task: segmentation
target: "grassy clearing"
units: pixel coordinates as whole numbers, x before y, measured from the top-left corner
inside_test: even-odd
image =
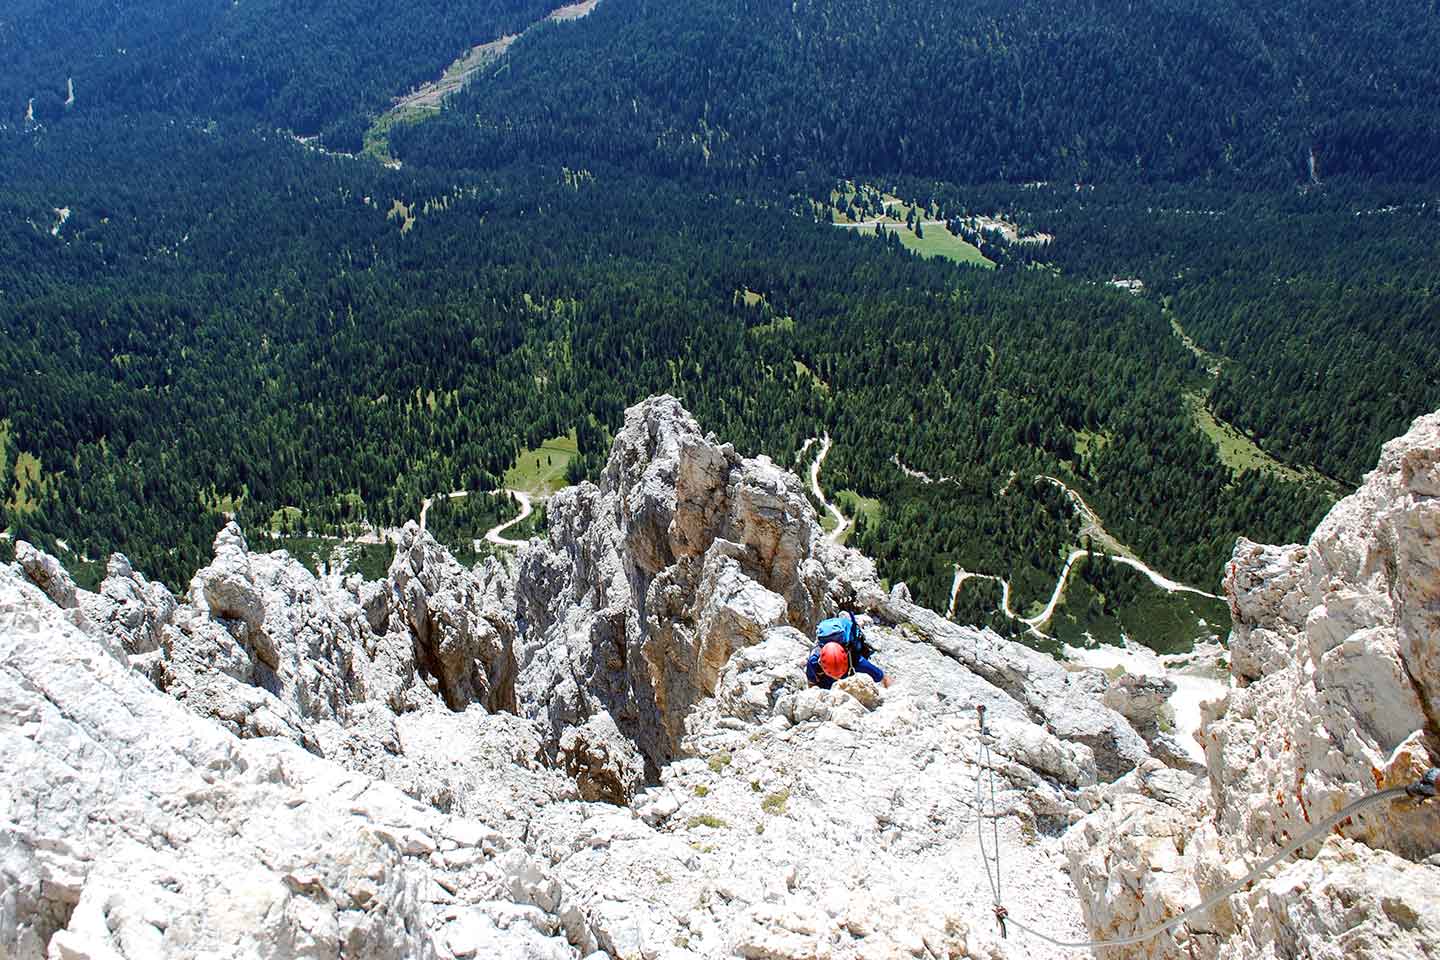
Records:
[[[884,506],[882,502],[874,498],[864,497],[852,490],[846,489],[837,492],[835,499],[837,506],[848,516],[854,517],[864,515],[867,524],[872,525],[879,523],[884,513]]]
[[[419,123],[439,113],[439,108],[399,107],[378,116],[363,136],[362,154],[384,164],[394,166],[397,162],[390,152],[389,136],[394,127]]]
[[[1186,347],[1190,352],[1204,363],[1208,371],[1212,377],[1218,376],[1229,359],[1217,354],[1211,353],[1203,349],[1189,336],[1175,317],[1169,313],[1167,300],[1166,310],[1173,333]]]
[[[440,80],[429,84],[402,99],[393,107],[376,118],[364,135],[362,153],[388,166],[399,166],[389,149],[389,133],[397,125],[418,123],[439,114],[444,97],[460,89],[476,71],[502,56],[517,37],[508,36],[472,48],[445,68]]]
[[[400,224],[400,232],[402,236],[408,233],[414,226],[416,222],[416,205],[407,205],[399,199],[395,199],[387,215],[386,220],[398,220]]]
[[[48,486],[40,460],[34,455],[25,451],[18,451],[13,472],[14,482],[14,496],[6,505],[8,510],[18,515],[30,514],[37,510]]]
[[[934,222],[920,225],[924,236],[919,236],[901,220],[885,220],[882,225],[886,231],[895,234],[904,248],[927,259],[938,257],[960,264],[992,269],[996,264],[989,259],[975,246],[950,232],[942,223]],[[848,226],[844,220],[836,222],[840,228],[854,231],[863,236],[872,237],[875,233],[875,225],[869,221],[860,227]]]
[[[199,500],[202,507],[210,511],[223,514],[229,516],[233,516],[248,495],[248,491],[242,489],[240,494],[221,493],[212,485],[199,493]]]
[[[792,316],[777,316],[764,294],[745,288],[741,288],[735,292],[733,300],[736,305],[742,304],[748,308],[760,308],[760,315],[766,319],[765,323],[756,325],[748,329],[750,333],[759,336],[765,336],[780,332],[794,331],[795,323]]]
[[[784,332],[792,332],[796,326],[793,317],[785,316],[776,319],[768,323],[752,327],[749,332],[754,335],[761,336]]]
[[[1101,451],[1114,440],[1114,436],[1107,432],[1094,432],[1081,430],[1076,432],[1074,445],[1076,455],[1082,457]]]
[[[829,392],[829,386],[814,373],[809,367],[799,360],[793,361],[796,372],[802,376],[807,376],[813,381],[817,388],[824,392]]]
[[[957,263],[993,269],[996,265],[976,247],[951,233],[941,224],[923,227],[923,237],[917,237],[914,232],[900,224],[897,230],[901,244],[907,249],[926,258],[941,257]]]
[[[578,443],[575,431],[571,430],[566,436],[545,441],[540,448],[522,451],[514,465],[504,474],[503,485],[508,489],[518,490],[536,496],[549,496],[566,486],[566,471],[571,459],[578,455]]]
[[[855,534],[857,518],[863,516],[867,526],[872,528],[878,524],[884,513],[883,505],[878,499],[864,497],[852,490],[840,490],[834,496],[833,501],[837,507],[851,522],[839,539],[839,543],[845,545]],[[837,524],[828,510],[821,515],[822,526],[827,533],[831,533]]]
[[[858,220],[845,212],[846,206],[856,199],[859,188],[847,181],[842,188],[831,192],[831,206],[828,210],[821,206],[818,216],[846,229],[853,229],[864,235],[872,235],[877,221],[896,234],[905,248],[925,258],[941,257],[957,263],[990,268],[996,266],[978,248],[952,233],[944,223],[936,219],[937,211],[920,206],[914,206],[891,194],[879,194],[878,199],[880,210],[876,210],[872,202],[869,209]],[[905,221],[913,215],[920,223],[922,235],[918,235]],[[865,188],[872,201],[877,198],[873,188]]]
[[[1185,401],[1195,423],[1216,446],[1218,456],[1225,465],[1234,471],[1259,470],[1290,481],[1319,485],[1335,493],[1339,492],[1335,484],[1313,469],[1300,470],[1281,462],[1265,452],[1232,425],[1217,419],[1209,409],[1204,393],[1197,391],[1185,394]]]
[[[303,512],[300,508],[292,506],[286,506],[273,511],[268,524],[269,533],[277,535],[283,533],[288,530],[303,531],[305,521]]]

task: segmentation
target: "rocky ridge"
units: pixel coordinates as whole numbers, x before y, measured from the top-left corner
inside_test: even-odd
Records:
[[[1150,755],[1161,688],[1064,667],[991,633],[958,626],[882,588],[869,561],[824,539],[797,477],[706,436],[674,399],[660,396],[630,409],[600,483],[568,489],[549,502],[549,532],[510,560],[465,569],[416,526],[406,528],[386,581],[313,576],[285,553],[254,554],[233,524],[216,537],[215,557],[179,599],[114,556],[98,593],[77,590],[57,562],[23,544],[0,585],[0,760],[19,775],[0,785],[0,957],[224,956],[808,957],[1051,956],[1044,944],[996,940],[986,879],[976,850],[977,704],[989,708],[1007,876],[1026,879],[1006,904],[1064,936],[1082,936],[1081,905],[1063,872],[1065,835],[1092,929],[1106,929],[1085,865],[1074,856],[1075,821],[1103,847],[1105,817],[1145,788],[1181,800],[1183,776]],[[844,606],[861,613],[896,685],[885,691],[862,679],[827,692],[807,688],[801,668],[815,622]]]
[[[1208,769],[1197,776],[1143,767],[1107,788],[1103,807],[1072,830],[1065,843],[1091,928],[1099,935],[1122,935],[1173,915],[1247,872],[1249,866],[1366,793],[1415,781],[1440,762],[1440,435],[1440,413],[1419,418],[1406,435],[1385,445],[1377,466],[1357,492],[1334,507],[1306,545],[1263,546],[1241,539],[1227,570],[1225,586],[1235,624],[1230,644],[1233,689],[1208,709],[1201,731]],[[1367,808],[1342,823],[1329,837],[1203,918],[1147,944],[1113,951],[1116,957],[1440,957],[1440,803],[1404,800]]]

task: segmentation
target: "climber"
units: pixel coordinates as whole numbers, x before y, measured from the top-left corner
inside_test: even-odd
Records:
[[[806,674],[810,683],[823,689],[829,689],[835,681],[859,672],[868,676],[875,682],[889,688],[892,680],[868,658],[874,653],[853,614],[847,611],[841,616],[821,621],[816,630],[817,641],[807,661]]]

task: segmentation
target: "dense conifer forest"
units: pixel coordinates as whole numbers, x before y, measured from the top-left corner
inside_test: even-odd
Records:
[[[414,519],[427,496],[498,489],[523,452],[574,431],[570,481],[596,476],[626,405],[667,390],[741,450],[793,464],[807,437],[834,438],[821,480],[858,518],[852,540],[931,607],[947,608],[955,566],[1008,577],[1019,611],[1041,606],[1072,549],[1105,550],[1059,483],[1085,499],[1114,541],[1168,576],[1214,591],[1237,534],[1272,543],[1300,539],[1373,463],[1380,444],[1440,402],[1440,185],[1434,4],[1405,2],[1349,18],[1311,14],[1306,4],[1140,2],[1117,6],[1058,0],[973,4],[603,2],[584,20],[534,28],[432,119],[388,131],[398,169],[301,145],[278,126],[351,150],[392,97],[436,75],[467,47],[525,29],[554,5],[501,0],[466,8],[337,0],[298,11],[272,4],[20,5],[0,21],[0,92],[15,109],[0,127],[0,528],[48,547],[91,580],[112,549],[176,587],[203,561],[225,516],[318,564],[329,545]],[[1223,611],[1166,607],[1131,574],[1088,560],[1061,618],[1070,637],[1128,635],[1223,632]],[[884,197],[932,234],[970,239],[994,270],[912,255],[893,229],[836,229],[866,197]],[[470,559],[485,528],[514,512],[508,499],[479,496],[436,506],[431,529]],[[975,580],[959,593],[955,617],[1021,633],[998,609],[998,589]],[[384,552],[366,545],[355,562],[378,570]]]

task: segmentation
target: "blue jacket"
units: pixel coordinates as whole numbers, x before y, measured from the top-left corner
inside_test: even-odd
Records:
[[[843,637],[841,641],[848,655],[850,667],[847,676],[857,672],[863,673],[879,684],[883,683],[885,675],[883,671],[867,658],[866,654],[873,653],[852,613],[847,612],[838,617],[823,621],[817,628],[817,641],[807,661],[806,672],[810,684],[828,690],[835,682],[821,667],[819,662],[822,645],[818,638],[823,633],[826,639],[834,638],[834,629],[843,628]]]
[[[820,651],[817,646],[808,658],[806,666],[806,676],[810,683],[823,689],[830,689],[835,681],[821,669],[819,661]],[[884,681],[884,672],[870,660],[849,650],[852,669],[851,676],[856,672],[865,674],[878,684]]]

